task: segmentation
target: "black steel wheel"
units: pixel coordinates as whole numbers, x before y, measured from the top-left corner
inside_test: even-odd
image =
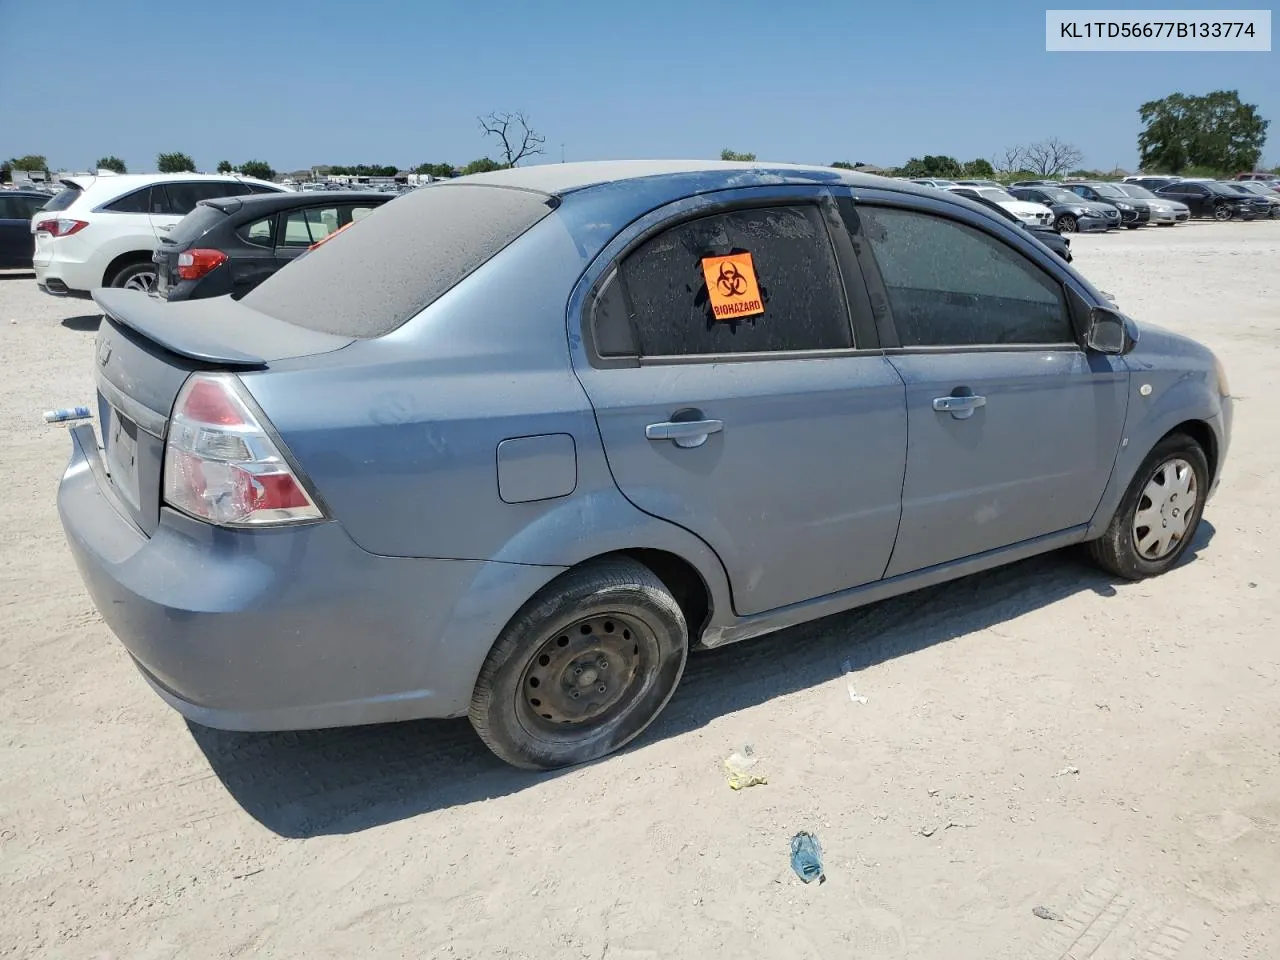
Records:
[[[563,574],[526,603],[503,632],[481,669],[472,698],[470,719],[480,737],[494,753],[511,764],[530,769],[550,769],[590,761],[616,751],[642,732],[661,711],[678,685],[687,656],[688,632],[682,611],[668,589],[645,565],[621,556],[593,562]]]

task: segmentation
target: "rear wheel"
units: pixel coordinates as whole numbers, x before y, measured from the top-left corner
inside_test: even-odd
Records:
[[[1076,218],[1068,214],[1064,214],[1058,218],[1056,225],[1059,233],[1073,233],[1077,232],[1078,226]]]
[[[1104,569],[1125,579],[1138,580],[1157,575],[1174,566],[1192,542],[1201,517],[1209,483],[1209,468],[1205,453],[1198,443],[1185,434],[1175,433],[1164,439],[1152,450],[1135,476],[1103,536],[1088,545],[1092,558]]]
[[[550,769],[590,761],[616,751],[641,733],[662,710],[679,683],[687,657],[688,635],[684,614],[668,589],[647,567],[627,557],[595,561],[561,575],[523,606],[503,632],[482,666],[471,701],[470,720],[482,740],[501,760],[526,769]]]
[[[138,290],[149,293],[155,289],[157,278],[157,270],[154,263],[146,262],[140,262],[127,265],[116,272],[110,279],[107,285],[113,287]]]

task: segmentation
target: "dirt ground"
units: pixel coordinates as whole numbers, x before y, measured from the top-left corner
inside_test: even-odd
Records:
[[[0,899],[0,956],[59,958],[412,957],[642,958],[771,956],[1001,960],[1255,958],[1280,956],[1280,634],[1279,419],[1267,400],[1280,382],[1280,222],[1190,225],[1073,239],[1078,266],[1132,314],[1199,337],[1221,355],[1238,399],[1233,448],[1191,556],[1173,573],[1142,584],[1116,583],[1067,554],[1052,555],[692,659],[684,685],[655,726],[626,754],[551,777],[515,772],[489,756],[463,720],[284,735],[232,735],[190,727],[148,690],[87,600],[62,538],[53,498],[70,446],[63,429],[42,424],[43,409],[91,402],[92,304],[43,297],[29,277],[0,279]],[[803,886],[789,870],[789,838],[800,829],[815,831],[824,847],[826,883]],[[727,787],[720,761],[750,743],[769,782],[736,793]]]

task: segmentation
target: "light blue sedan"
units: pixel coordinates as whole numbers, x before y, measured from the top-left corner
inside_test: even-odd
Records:
[[[94,294],[106,316],[96,342],[97,425],[80,424],[57,498],[69,545],[97,608],[160,696],[193,722],[233,730],[279,730],[468,715],[485,743],[511,764],[546,769],[591,760],[624,746],[648,726],[677,688],[689,650],[726,644],[1072,544],[1085,544],[1106,571],[1132,580],[1165,572],[1188,550],[1227,453],[1232,409],[1223,369],[1204,346],[1129,318],[1027,232],[962,197],[910,183],[824,168],[705,162],[554,164],[435,183],[389,203],[244,296],[171,304],[119,288]]]

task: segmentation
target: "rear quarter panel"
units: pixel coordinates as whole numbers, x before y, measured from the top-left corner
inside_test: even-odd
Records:
[[[270,370],[242,377],[337,521],[364,550],[383,556],[504,561],[509,563],[568,566],[605,553],[628,548],[662,549],[679,555],[699,569],[720,612],[731,609],[722,566],[710,547],[685,530],[642,513],[621,496],[609,472],[592,407],[570,367],[565,319],[566,301],[588,255],[554,213],[399,330],[325,356],[273,364]],[[532,502],[504,503],[498,483],[497,448],[505,440],[565,433],[573,437],[575,485],[569,494]]]

